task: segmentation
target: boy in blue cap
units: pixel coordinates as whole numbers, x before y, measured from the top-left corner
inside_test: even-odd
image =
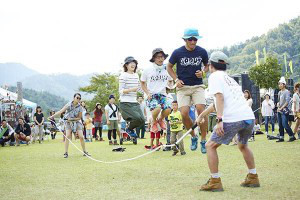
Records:
[[[183,121],[184,126],[188,129],[192,128],[193,123],[189,115],[190,106],[192,101],[195,105],[198,115],[204,111],[206,102],[205,99],[203,80],[202,80],[204,71],[208,71],[208,56],[207,51],[203,48],[196,45],[199,38],[203,38],[199,34],[197,29],[189,28],[184,31],[183,41],[185,41],[185,45],[175,50],[174,51],[171,56],[167,68],[168,72],[173,79],[174,79],[177,86],[177,96],[178,106],[182,115]],[[206,153],[205,143],[206,143],[207,126],[208,124],[206,118],[205,121],[200,127],[201,133],[201,152]],[[196,150],[198,143],[198,138],[194,132],[192,132],[191,150]],[[176,73],[174,72],[173,67],[176,63]]]

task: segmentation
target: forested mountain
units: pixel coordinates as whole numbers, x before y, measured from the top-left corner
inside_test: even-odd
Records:
[[[0,63],[0,73],[1,71],[0,85],[16,86],[16,82],[22,82],[24,88],[29,88],[38,91],[46,91],[69,100],[72,99],[73,93],[78,92],[80,87],[88,86],[90,78],[92,74],[77,76],[69,74],[63,73],[65,74],[42,74],[31,69],[21,64],[15,63]],[[91,97],[84,95],[83,98],[91,98]]]
[[[30,89],[25,89],[27,88],[23,89],[23,98],[27,99],[28,100],[37,103],[37,105],[41,106],[43,110],[44,114],[47,114],[48,116],[48,111],[51,110],[59,111],[67,102],[64,98],[54,95],[48,92],[41,92]],[[9,87],[8,90],[14,92],[16,92],[16,87]]]
[[[279,62],[283,67],[283,73],[285,70],[284,55],[286,52],[287,62],[287,66],[291,59],[293,63],[294,73],[293,77],[297,77],[300,73],[300,16],[296,18],[289,21],[289,23],[280,24],[277,28],[268,31],[267,34],[255,37],[244,42],[234,45],[230,47],[225,47],[221,50],[225,53],[230,57],[230,74],[243,72],[248,70],[251,66],[255,65],[256,61],[255,51],[259,49],[259,58],[262,59],[264,58],[263,49],[265,48],[267,54],[271,54],[277,56]],[[289,66],[287,71],[290,71]]]

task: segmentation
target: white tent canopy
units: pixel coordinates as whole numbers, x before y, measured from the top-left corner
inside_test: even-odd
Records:
[[[11,92],[0,87],[0,96],[1,100],[3,98],[4,100],[8,100],[8,99],[17,101],[17,94],[13,92]],[[23,100],[23,105],[28,108],[30,108],[34,111],[37,106],[37,104],[28,100],[24,99]]]

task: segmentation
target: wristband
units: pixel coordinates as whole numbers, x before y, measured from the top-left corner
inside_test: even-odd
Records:
[[[176,78],[175,81],[175,83],[180,79]]]

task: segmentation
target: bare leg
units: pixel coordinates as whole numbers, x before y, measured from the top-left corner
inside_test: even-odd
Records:
[[[254,169],[255,167],[254,157],[252,152],[248,146],[249,145],[243,145],[245,144],[238,143],[238,146],[243,155],[245,161],[247,165],[248,169]]]
[[[162,111],[160,116],[159,119],[160,120],[162,120],[166,117],[171,113],[171,109],[167,109]]]
[[[65,152],[68,153],[69,142],[68,138],[69,139],[71,140],[71,136],[72,132],[71,130],[66,130],[66,136],[68,139],[65,139]]]
[[[293,133],[294,132],[295,135],[298,131],[298,130],[300,123],[300,119],[297,119],[294,129]]]
[[[182,114],[183,123],[186,129],[189,130],[193,125],[192,121],[189,115],[189,110],[190,110],[189,106],[184,106],[180,108],[181,116]],[[191,133],[192,137],[195,137],[195,133],[193,130]]]
[[[150,141],[150,146],[152,147],[154,144],[154,139],[152,137]]]
[[[84,139],[83,132],[82,130],[77,130],[77,133],[79,137],[81,145],[83,151],[86,152]]]
[[[221,145],[209,140],[206,144],[207,153],[207,157],[209,168],[211,173],[218,173],[218,166],[219,162],[218,158],[217,149]]]
[[[208,118],[207,116],[203,119],[205,119],[204,123],[202,123],[200,127],[201,133],[201,141],[206,140],[207,130],[208,132]],[[199,104],[197,104],[196,107],[198,115],[200,115],[205,109],[205,105]]]
[[[156,147],[160,146],[159,145],[159,138],[156,138]]]
[[[158,116],[161,110],[161,108],[155,108],[155,109],[151,111],[152,115],[153,122],[157,121]]]
[[[15,132],[14,137],[16,141],[16,145],[18,146],[19,145],[19,141],[18,136]]]

